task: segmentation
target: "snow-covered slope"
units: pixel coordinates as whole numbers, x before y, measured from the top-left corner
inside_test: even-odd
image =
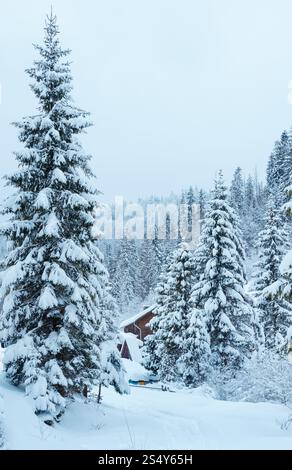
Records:
[[[198,389],[193,392],[181,391],[172,393],[134,387],[130,396],[119,396],[112,390],[103,390],[103,405],[74,403],[67,411],[61,423],[52,428],[45,425],[32,413],[30,403],[22,391],[10,386],[2,376],[0,380],[0,392],[4,397],[5,448],[10,449],[184,449],[292,449],[292,427],[285,431],[280,426],[288,418],[289,410],[282,405],[238,403],[217,401],[206,395],[202,389]]]

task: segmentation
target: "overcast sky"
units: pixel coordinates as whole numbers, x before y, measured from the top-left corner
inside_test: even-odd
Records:
[[[247,172],[257,169],[260,176],[264,176],[266,162],[274,142],[283,130],[292,124],[292,106],[288,104],[288,83],[292,78],[292,0],[144,0],[1,0],[0,38],[2,101],[0,108],[1,162],[1,174],[7,172],[15,165],[12,151],[19,148],[16,130],[8,124],[21,117],[35,112],[36,102],[30,90],[24,69],[30,66],[35,55],[31,44],[42,40],[44,19],[52,4],[59,20],[62,44],[72,50],[74,81],[74,98],[77,105],[91,112],[95,126],[84,139],[84,145],[93,155],[92,165],[98,178],[98,185],[108,200],[117,195],[133,198],[153,193],[166,194],[190,185],[209,187],[217,170],[221,167],[229,180],[235,167],[239,165]]]

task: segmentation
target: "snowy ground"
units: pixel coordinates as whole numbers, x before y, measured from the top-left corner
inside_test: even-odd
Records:
[[[281,424],[286,421],[290,412],[286,407],[280,405],[239,403],[217,401],[198,390],[193,392],[179,391],[175,393],[139,388],[131,388],[131,395],[121,397],[111,390],[104,390],[104,398],[102,406],[76,403],[69,408],[61,423],[52,428],[45,425],[32,413],[30,402],[21,391],[8,384],[0,373],[0,392],[3,396],[5,413],[4,418],[6,449],[136,449],[140,450],[153,449],[292,449],[292,426],[286,431],[281,428]]]

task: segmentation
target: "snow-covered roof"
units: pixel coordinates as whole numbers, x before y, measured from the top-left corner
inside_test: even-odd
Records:
[[[154,305],[152,306],[147,308],[143,310],[143,311],[136,315],[131,317],[130,318],[123,321],[120,326],[122,328],[124,328],[129,325],[134,323],[141,318],[150,312],[152,312],[155,308],[156,306]]]
[[[132,361],[134,361],[140,363],[142,362],[142,354],[140,348],[143,344],[134,334],[130,333],[121,333],[120,337],[121,336],[122,340],[126,342],[131,356]]]

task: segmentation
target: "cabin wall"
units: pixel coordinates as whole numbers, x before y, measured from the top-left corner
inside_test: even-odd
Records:
[[[149,335],[153,334],[151,328],[147,325],[149,322],[154,316],[153,312],[150,312],[146,314],[141,318],[136,321],[136,322],[126,326],[123,330],[127,333],[131,333],[135,335],[142,341]]]
[[[148,326],[147,325],[154,316],[155,315],[151,312],[150,312],[137,321],[137,324],[141,331],[141,339],[143,342],[145,338],[149,335],[153,334],[153,333],[152,329]]]
[[[131,333],[138,337],[140,340],[140,333],[139,328],[137,328],[135,324],[129,324],[131,325],[127,325],[124,329],[124,332],[127,333]]]

